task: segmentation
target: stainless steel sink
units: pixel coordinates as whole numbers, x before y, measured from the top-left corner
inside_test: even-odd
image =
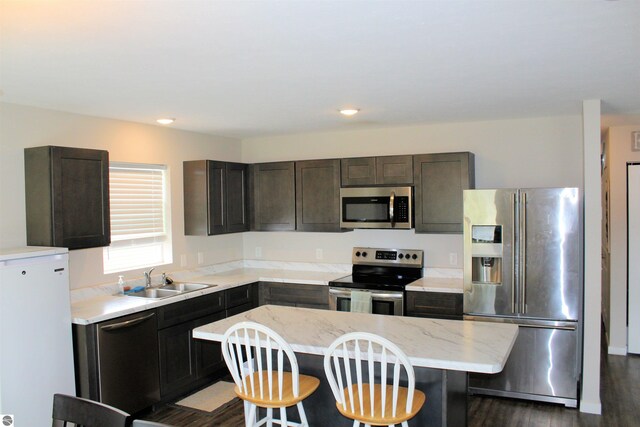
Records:
[[[213,285],[194,283],[173,282],[175,283],[165,285],[157,288],[147,288],[137,292],[128,293],[125,295],[130,296],[154,299],[160,299],[178,295],[180,294],[217,286],[218,285]]]
[[[174,282],[174,283],[161,286],[159,289],[166,290],[174,290],[180,292],[186,292],[204,289],[209,287],[218,286],[216,285],[212,285],[196,283],[192,283]]]
[[[165,298],[177,295],[181,292],[173,290],[154,288],[146,288],[146,289],[136,292],[127,293],[126,295],[129,296],[140,297],[154,299],[158,299]]]

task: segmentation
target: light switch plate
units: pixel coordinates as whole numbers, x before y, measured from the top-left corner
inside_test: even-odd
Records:
[[[632,132],[632,151],[640,151],[640,131],[634,131],[636,132]]]

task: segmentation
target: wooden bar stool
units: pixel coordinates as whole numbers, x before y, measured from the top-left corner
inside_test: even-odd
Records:
[[[344,416],[355,421],[352,426],[356,427],[363,423],[367,426],[393,426],[397,424],[408,427],[407,421],[415,416],[422,407],[426,399],[424,392],[415,389],[415,376],[413,368],[407,356],[394,344],[388,340],[375,334],[360,332],[344,334],[334,341],[329,348],[324,359],[325,373],[335,398],[338,411]],[[400,386],[401,374],[401,367],[405,370],[407,387]],[[388,373],[392,373],[392,384],[388,384]],[[363,370],[369,371],[367,376],[363,375]],[[355,375],[355,382],[351,381]],[[376,384],[376,377],[380,379]]]
[[[319,379],[305,375],[300,375],[296,357],[288,343],[274,331],[263,325],[253,322],[241,322],[226,330],[222,343],[223,357],[236,385],[235,392],[244,402],[246,427],[265,424],[270,427],[274,422],[284,426],[309,426],[302,402],[319,387]],[[298,407],[301,423],[287,422],[286,408],[294,405]],[[266,408],[267,416],[257,421],[257,407]],[[280,419],[273,419],[273,408],[280,408]],[[286,355],[291,371],[284,371]]]

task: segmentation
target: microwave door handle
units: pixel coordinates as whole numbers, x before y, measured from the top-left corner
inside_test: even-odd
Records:
[[[389,217],[391,226],[393,227],[395,222],[394,219],[394,206],[395,192],[391,191],[390,195],[389,208]]]

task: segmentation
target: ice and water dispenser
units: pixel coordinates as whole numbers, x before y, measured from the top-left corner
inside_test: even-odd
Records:
[[[472,283],[478,283],[502,285],[502,259],[503,255],[502,234],[502,226],[498,225],[472,225],[471,253],[472,257]]]

